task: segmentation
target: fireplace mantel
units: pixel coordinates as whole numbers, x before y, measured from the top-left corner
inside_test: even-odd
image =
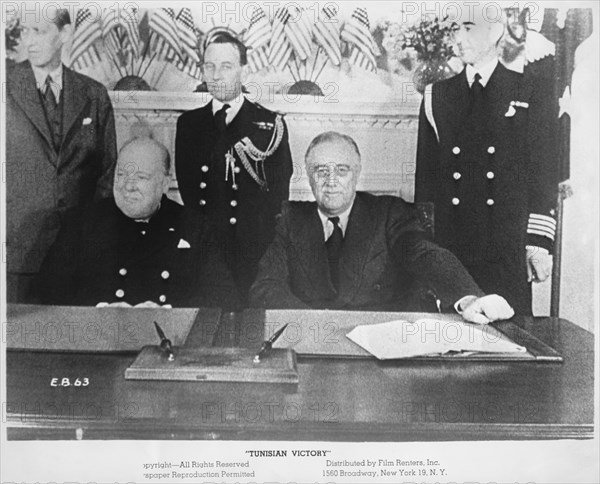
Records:
[[[355,139],[361,151],[363,168],[358,188],[375,193],[399,195],[408,200],[413,200],[414,175],[419,99],[411,99],[386,103],[355,101],[340,101],[330,97],[275,95],[261,97],[261,104],[269,109],[283,113],[288,126],[290,143],[294,164],[294,173],[290,187],[292,199],[312,199],[304,168],[304,153],[311,139],[323,131],[335,130],[351,136]],[[182,112],[200,107],[210,101],[211,97],[206,93],[140,92],[113,91],[109,93],[113,102],[119,146],[133,136],[149,133],[169,148],[174,162],[175,131],[177,118]],[[177,185],[174,178],[171,196],[178,198]]]

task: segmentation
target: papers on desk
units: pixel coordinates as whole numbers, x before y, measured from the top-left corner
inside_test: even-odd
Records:
[[[432,319],[420,319],[413,322],[399,320],[383,323],[357,326],[345,336],[380,360],[408,358],[412,357],[460,353],[465,356],[476,353],[526,353],[526,348],[515,343],[506,336],[490,325],[480,325],[457,321]]]

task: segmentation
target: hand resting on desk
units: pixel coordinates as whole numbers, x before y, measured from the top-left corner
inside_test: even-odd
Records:
[[[498,320],[510,319],[514,314],[514,310],[503,297],[494,294],[481,297],[471,296],[466,296],[457,303],[457,310],[466,321],[481,324],[486,324]]]
[[[161,308],[172,309],[172,305],[169,304],[161,305],[152,301],[146,301],[142,303],[138,303],[137,305],[133,306],[129,303],[122,301],[111,303],[104,302],[100,302],[96,304],[96,308],[114,307],[129,308],[133,307],[138,308]]]

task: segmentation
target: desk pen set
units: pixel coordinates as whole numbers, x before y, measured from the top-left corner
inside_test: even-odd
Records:
[[[287,325],[283,326],[263,343],[259,351],[246,348],[194,347],[173,347],[160,326],[154,322],[160,341],[160,345],[145,346],[125,373],[125,379],[148,380],[226,382],[277,383],[290,383],[297,384],[299,380],[296,362],[296,354],[292,349],[272,348],[273,343],[282,335]]]

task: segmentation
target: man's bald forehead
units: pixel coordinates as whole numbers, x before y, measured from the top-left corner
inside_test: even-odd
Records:
[[[163,166],[165,173],[168,173],[170,166],[170,158],[168,150],[163,144],[149,137],[144,137],[140,138],[133,138],[125,143],[120,150],[118,158],[122,158],[126,154],[133,154],[137,153],[140,156],[156,155],[160,160]]]

